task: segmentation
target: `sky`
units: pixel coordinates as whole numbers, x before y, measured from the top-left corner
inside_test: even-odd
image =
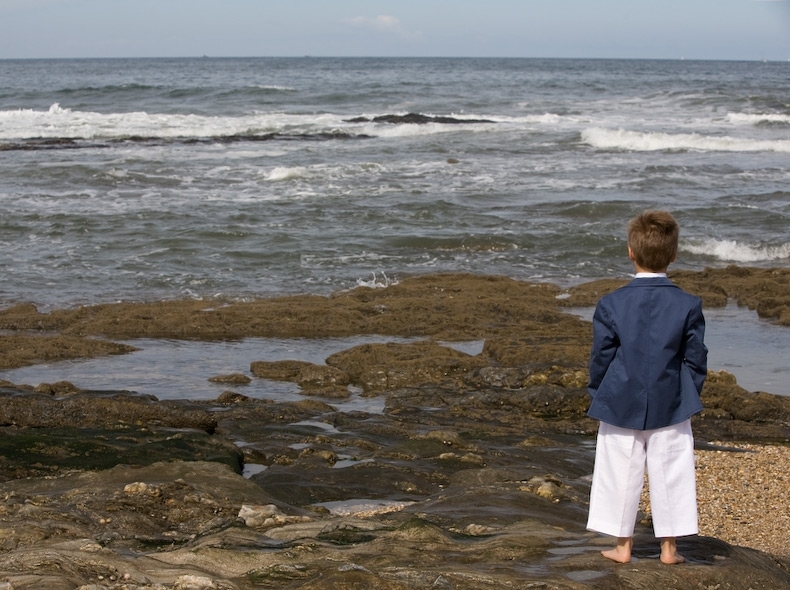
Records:
[[[165,57],[210,56],[214,57],[285,56],[514,57],[790,60],[790,0],[409,0],[387,1],[365,0],[0,0],[0,58]]]

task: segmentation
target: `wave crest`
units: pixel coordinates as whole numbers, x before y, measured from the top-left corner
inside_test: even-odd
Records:
[[[266,174],[265,179],[269,181],[286,181],[306,177],[308,173],[307,168],[299,166],[295,167],[276,167]]]
[[[790,125],[790,115],[786,114],[757,114],[735,113],[728,113],[726,118],[728,122],[736,124],[742,124],[757,125],[762,123],[785,124]]]
[[[690,134],[671,134],[660,132],[643,132],[620,129],[616,130],[600,128],[590,128],[582,131],[582,141],[597,149],[610,149],[632,151],[660,151],[665,150],[700,151],[752,152],[767,151],[790,153],[790,140],[763,140],[743,139],[724,136],[707,136],[694,133]]]
[[[725,261],[743,263],[765,262],[790,258],[790,243],[783,244],[776,246],[749,244],[739,243],[734,240],[725,240],[711,239],[696,243],[686,243],[681,246],[681,250],[694,254],[713,257]]]
[[[67,114],[71,113],[71,110],[67,108],[62,108],[59,103],[53,103],[48,110],[48,114],[52,115]]]

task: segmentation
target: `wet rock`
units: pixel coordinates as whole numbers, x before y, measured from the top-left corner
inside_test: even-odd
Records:
[[[494,123],[494,121],[482,119],[459,119],[454,117],[436,116],[431,116],[413,113],[403,115],[383,115],[372,118],[358,117],[347,120],[346,122],[357,123],[371,122],[397,124],[425,124],[429,123],[452,124]]]
[[[140,338],[216,339],[252,337],[331,337],[361,334],[375,334],[430,337],[449,341],[476,339],[499,335],[523,336],[528,333],[533,341],[564,335],[568,329],[589,335],[589,326],[577,318],[561,313],[557,299],[560,289],[554,285],[525,283],[504,277],[461,274],[448,274],[408,278],[385,289],[359,288],[325,297],[300,295],[245,302],[225,302],[188,300],[145,303],[121,303],[54,311],[45,315],[29,309],[0,310],[0,326],[19,332],[26,330],[47,330],[65,337],[86,340],[97,346],[95,336],[123,339]],[[22,366],[12,350],[27,347],[27,336],[16,332],[1,339],[0,366]],[[85,348],[80,356],[89,358],[100,351]],[[60,354],[69,348],[65,340],[56,346]],[[39,354],[36,362],[47,359]]]
[[[782,325],[790,326],[790,268],[750,268],[730,266],[725,268],[709,269],[700,272],[686,271],[672,271],[669,275],[674,282],[686,290],[701,297],[704,307],[723,307],[731,300],[756,311],[762,317],[771,319]],[[569,297],[559,302],[561,306],[576,307],[593,307],[601,296],[628,282],[621,280],[606,279],[582,284],[568,290]]]
[[[173,429],[138,426],[118,426],[109,428],[78,428],[68,427],[26,428],[10,427],[0,428],[0,456],[4,457],[0,481],[23,477],[48,476],[71,470],[104,470],[121,464],[134,465],[146,465],[165,460],[196,460],[215,461],[228,466],[240,473],[242,469],[243,456],[240,450],[229,441],[198,430]]]
[[[281,381],[295,381],[303,368],[312,366],[311,362],[284,360],[282,361],[255,361],[251,363],[250,370],[255,377]]]
[[[64,398],[56,398],[49,394],[32,393],[15,387],[0,387],[0,425],[14,425],[20,427],[43,428],[72,427],[110,427],[114,425],[142,425],[178,428],[192,428],[213,432],[216,427],[216,420],[210,413],[200,408],[173,402],[159,402],[152,398],[121,392],[80,392]]]
[[[439,459],[446,461],[461,461],[459,462],[475,466],[483,466],[485,463],[484,459],[481,455],[474,453],[459,454],[450,452],[451,453],[443,453],[439,455]]]
[[[422,438],[439,441],[443,444],[449,446],[459,449],[465,448],[464,442],[460,435],[456,432],[451,430],[434,430],[422,435],[420,435],[416,438]]]
[[[345,399],[350,397],[351,393],[348,388],[337,386],[330,386],[328,387],[311,387],[303,388],[300,392],[302,395],[314,397],[320,397],[330,399]]]
[[[501,387],[511,389],[518,389],[523,388],[528,378],[531,374],[532,370],[522,367],[509,367],[487,366],[482,368],[478,371],[477,375],[481,383],[489,387]]]
[[[562,482],[556,479],[543,477],[545,478],[531,478],[525,489],[527,489],[538,496],[557,502],[565,496],[562,490],[563,485]]]
[[[433,342],[422,342],[411,344],[401,344],[395,343],[362,345],[334,354],[327,358],[327,364],[343,370],[350,378],[351,382],[367,391],[389,390],[429,383],[450,383],[463,382],[469,372],[480,367],[484,364],[483,360]]]
[[[37,393],[41,393],[54,396],[60,396],[72,394],[78,392],[79,388],[67,381],[61,381],[53,384],[45,383],[40,384],[33,390]]]
[[[299,460],[307,460],[314,459],[332,466],[336,463],[338,459],[336,454],[332,451],[327,449],[318,449],[313,447],[309,447],[301,451],[299,455]]]
[[[594,587],[644,588],[644,584],[713,586],[747,581],[754,587],[783,587],[790,578],[774,558],[741,550],[708,538],[683,539],[681,548],[690,559],[688,567],[673,569],[658,565],[655,541],[642,524],[637,528],[636,560],[627,570],[599,557],[604,541],[584,531],[592,459],[591,437],[554,434],[551,420],[541,422],[540,433],[525,437],[535,418],[499,405],[496,400],[514,403],[519,392],[490,391],[482,395],[488,412],[469,419],[455,413],[481,392],[430,397],[426,389],[423,398],[452,402],[429,411],[414,412],[397,428],[398,415],[337,414],[331,406],[315,402],[279,404],[254,400],[224,409],[220,431],[239,432],[231,423],[245,418],[258,425],[259,441],[284,452],[296,441],[309,440],[316,452],[295,451],[293,466],[273,466],[248,480],[217,464],[170,462],[139,468],[120,466],[100,472],[72,473],[0,484],[4,510],[0,533],[7,553],[0,552],[0,577],[21,583],[20,566],[36,583],[67,580],[71,588],[99,581],[109,588],[171,589],[188,579],[241,590],[265,587],[319,588],[329,581],[340,586],[364,582],[387,588],[458,588],[543,586],[565,588]],[[322,459],[349,446],[375,461],[337,469]],[[400,444],[426,444],[425,450],[403,460],[390,452]],[[491,466],[460,465],[462,456],[484,455]],[[338,428],[313,428],[321,420]],[[329,510],[315,502],[333,502]],[[374,442],[367,449],[358,439]]]
[[[790,397],[773,395],[762,392],[749,392],[738,386],[733,376],[725,371],[710,371],[701,395],[704,408],[702,413],[691,418],[696,438],[703,440],[759,440],[765,442],[785,442],[790,439]]]
[[[251,378],[243,374],[239,373],[234,373],[232,374],[215,376],[208,379],[210,382],[217,383],[233,385],[243,385],[251,383]]]
[[[346,386],[350,383],[348,375],[337,368],[323,365],[316,365],[310,362],[286,360],[282,361],[256,361],[251,364],[251,371],[256,377],[275,380],[294,382],[300,386],[303,394],[313,396],[340,399],[348,398],[350,394]]]
[[[185,575],[177,577],[174,584],[174,590],[218,590],[219,587],[217,583],[211,579],[206,577],[191,575]]]
[[[251,398],[237,392],[231,391],[225,391],[217,398],[216,402],[223,405],[243,403]]]
[[[135,347],[101,340],[87,336],[7,334],[0,337],[0,370],[32,365],[40,363],[112,355],[125,354],[138,350]],[[37,312],[30,311],[31,317],[19,318],[19,322],[27,327],[20,327],[21,330],[35,329]],[[4,316],[4,311],[0,310],[0,330],[9,325],[15,330],[16,321],[7,322],[8,318]]]
[[[348,375],[344,372],[334,367],[326,366],[312,365],[308,364],[300,368],[295,380],[302,388],[329,388],[342,387],[348,385],[350,381]]]
[[[274,504],[264,505],[251,505],[243,504],[239,510],[238,517],[243,520],[246,526],[259,529],[265,529],[288,524],[303,522],[309,522],[311,519],[307,516],[289,516],[280,511]]]
[[[44,393],[4,382],[0,390],[0,579],[18,588],[104,586],[111,590],[169,590],[191,583],[225,589],[359,587],[476,589],[494,587],[598,588],[697,587],[781,588],[790,585],[789,563],[784,559],[696,535],[679,542],[690,563],[669,569],[657,561],[657,544],[644,518],[637,526],[635,560],[627,567],[612,564],[599,555],[609,541],[584,530],[597,423],[586,417],[585,367],[590,325],[561,312],[564,306],[595,299],[618,282],[604,282],[567,290],[497,277],[441,275],[406,279],[385,289],[356,289],[326,297],[292,297],[245,303],[194,301],[110,305],[41,314],[30,305],[0,311],[0,322],[21,347],[27,341],[21,330],[49,331],[80,340],[84,336],[198,338],[261,336],[323,337],[353,334],[384,334],[421,338],[410,343],[356,347],[329,358],[327,366],[291,361],[253,363],[255,377],[302,382],[303,393],[346,391],[342,377],[385,400],[383,413],[348,411],[314,397],[290,403],[253,399],[229,391],[208,402],[165,402],[121,392],[70,392],[56,383]],[[693,418],[696,440],[787,440],[790,414],[786,398],[742,391],[731,374],[711,373],[702,396],[706,412]],[[726,270],[677,276],[712,302],[738,297],[781,319],[786,272]],[[470,356],[445,345],[450,340],[486,340],[482,353]],[[242,460],[257,465],[243,478]]]

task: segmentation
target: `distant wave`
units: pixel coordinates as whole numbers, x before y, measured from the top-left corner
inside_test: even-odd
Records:
[[[8,142],[1,149],[40,149],[36,142],[50,142],[45,148],[81,146],[67,143],[90,140],[101,142],[148,140],[174,141],[185,140],[249,140],[294,138],[299,139],[334,139],[352,137],[415,135],[428,135],[441,133],[452,127],[496,124],[495,122],[466,116],[443,117],[430,115],[386,116],[375,118],[362,117],[347,119],[329,113],[311,114],[293,114],[278,112],[256,112],[234,116],[211,116],[175,113],[149,113],[142,111],[119,113],[103,113],[73,110],[54,102],[47,110],[20,109],[0,111],[0,142]],[[19,145],[19,141],[30,142],[28,146]]]
[[[297,115],[274,112],[264,113],[257,112],[240,116],[207,116],[191,114],[149,113],[142,111],[118,113],[103,113],[73,110],[54,103],[46,111],[29,109],[9,110],[0,111],[0,140],[59,138],[84,139],[115,139],[133,137],[184,138],[188,137],[197,138],[248,135],[260,135],[285,132],[302,133],[330,133],[342,127],[340,117],[329,115]]]
[[[633,151],[656,151],[667,150],[700,151],[751,152],[768,151],[790,153],[790,140],[763,140],[743,139],[724,136],[708,136],[696,134],[672,134],[657,132],[644,132],[598,128],[592,128],[582,131],[582,141],[596,148],[603,149],[615,149]]]
[[[0,151],[79,148],[108,146],[126,142],[146,144],[189,143],[225,143],[278,140],[299,140],[314,141],[352,139],[363,139],[370,136],[342,125],[339,117],[328,115],[291,115],[279,113],[256,113],[240,116],[215,117],[184,114],[150,114],[145,112],[113,113],[107,114],[72,110],[55,103],[45,111],[26,109],[0,111]]]
[[[163,86],[157,86],[145,84],[132,83],[120,84],[100,86],[70,87],[59,91],[66,94],[85,93],[102,93],[129,92],[153,90],[160,90],[164,88]]]
[[[765,246],[739,243],[733,240],[723,240],[711,239],[697,243],[686,243],[681,245],[682,250],[694,254],[714,257],[723,261],[746,263],[765,262],[790,258],[790,243],[783,244],[778,246]]]
[[[763,123],[782,124],[790,125],[790,115],[786,114],[756,114],[734,113],[728,113],[726,120],[735,124],[746,124],[755,125]]]
[[[281,92],[295,92],[297,89],[293,87],[289,86],[273,85],[258,85],[251,88],[262,91]]]

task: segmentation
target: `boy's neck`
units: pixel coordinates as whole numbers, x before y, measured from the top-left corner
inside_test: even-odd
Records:
[[[644,275],[657,275],[666,276],[668,267],[661,269],[650,269],[642,267],[634,262],[634,267],[637,275],[643,274]]]

